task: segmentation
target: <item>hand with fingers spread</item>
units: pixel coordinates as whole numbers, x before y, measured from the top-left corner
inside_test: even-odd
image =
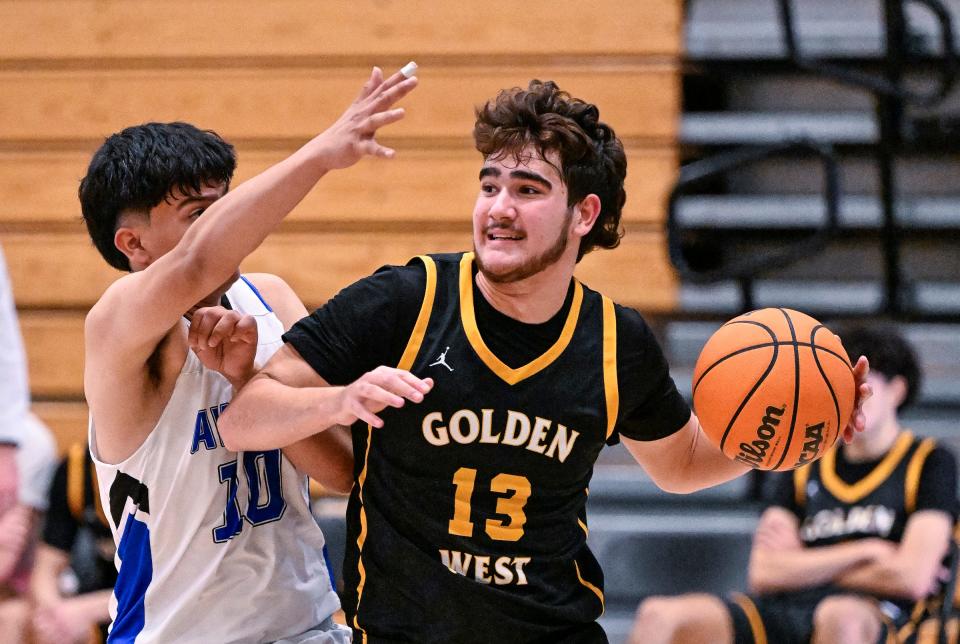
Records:
[[[401,408],[407,400],[418,404],[432,388],[433,382],[432,378],[421,379],[405,370],[381,366],[362,376],[341,391],[339,402],[339,414],[335,421],[341,425],[348,426],[359,420],[377,428],[382,427],[384,421],[376,414],[387,407]]]
[[[234,387],[240,389],[255,373],[254,362],[258,339],[258,333],[255,318],[220,306],[199,308],[191,314],[188,338],[188,345],[196,354],[204,366],[217,371],[229,380]]]
[[[853,439],[856,433],[864,430],[866,426],[866,419],[863,412],[863,404],[873,393],[871,387],[866,380],[869,370],[869,363],[866,357],[860,356],[854,367],[853,372],[855,381],[856,393],[854,408],[850,419],[848,425],[844,428],[842,436],[845,443],[850,443]]]
[[[336,122],[310,143],[323,158],[326,169],[346,168],[354,164],[363,156],[394,157],[395,151],[380,144],[374,139],[378,129],[402,119],[405,111],[392,106],[416,87],[418,81],[415,76],[407,78],[399,71],[384,81],[381,69],[375,67],[358,96]]]

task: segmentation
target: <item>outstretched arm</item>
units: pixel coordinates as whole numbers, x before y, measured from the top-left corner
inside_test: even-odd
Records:
[[[245,257],[250,254],[329,170],[349,167],[365,155],[392,157],[394,151],[378,144],[374,137],[378,129],[403,118],[403,110],[391,107],[416,86],[416,77],[407,79],[399,72],[385,81],[376,67],[356,99],[333,125],[288,158],[239,186],[229,194],[214,202],[189,229],[173,250],[159,258],[142,271],[123,277],[110,287],[87,318],[87,356],[117,356],[116,362],[143,364],[152,353],[157,343],[185,312],[228,280]],[[97,351],[104,342],[109,343],[110,351]]]

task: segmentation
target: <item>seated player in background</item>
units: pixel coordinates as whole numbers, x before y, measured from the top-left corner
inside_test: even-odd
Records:
[[[31,593],[34,601],[33,632],[36,644],[80,644],[91,641],[105,643],[110,619],[108,606],[117,575],[114,563],[115,547],[109,525],[100,502],[95,469],[85,443],[77,443],[71,447],[57,469],[49,492],[49,503],[31,577]]]
[[[638,609],[631,641],[640,644],[807,643],[865,643],[902,640],[914,631],[914,606],[938,588],[942,559],[947,552],[957,510],[957,468],[953,454],[930,439],[920,438],[902,427],[897,414],[916,397],[921,376],[913,350],[894,328],[878,326],[839,333],[849,354],[867,356],[871,367],[867,380],[874,394],[862,405],[867,427],[848,444],[839,445],[817,462],[778,476],[772,501],[759,520],[752,547],[749,572],[750,595],[734,594],[725,599],[705,594],[647,598]]]
[[[307,311],[283,280],[271,275],[240,276],[237,268],[327,172],[352,165],[366,155],[393,156],[373,138],[379,128],[402,119],[403,111],[392,106],[417,85],[399,73],[386,80],[376,67],[358,96],[335,123],[288,158],[226,194],[235,168],[234,149],[216,134],[182,123],[140,125],[112,135],[94,155],[79,191],[83,215],[94,244],[108,263],[129,273],[113,283],[89,312],[85,325],[85,392],[91,413],[89,444],[97,472],[101,502],[117,543],[118,575],[111,605],[110,642],[233,642],[336,643],[349,641],[350,631],[336,626],[330,617],[340,607],[324,561],[324,539],[308,507],[306,472],[336,491],[349,489],[353,463],[349,442],[335,431],[304,442],[291,454],[275,450],[238,452],[224,448],[217,424],[234,393],[281,344],[280,334]]]
[[[15,454],[18,477],[18,502],[0,516],[0,631],[5,641],[20,642],[25,640],[30,618],[30,604],[28,594],[33,559],[37,543],[37,528],[47,507],[47,493],[56,464],[56,448],[54,440],[48,429],[32,414],[28,413],[22,417],[18,447]]]

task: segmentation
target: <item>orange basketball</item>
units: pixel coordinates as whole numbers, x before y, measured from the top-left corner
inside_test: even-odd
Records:
[[[855,397],[855,384],[851,364],[839,338],[823,325],[808,315],[790,309],[768,308],[747,313],[725,323],[708,341],[697,360],[693,378],[693,404],[704,431],[728,457],[762,470],[788,470],[816,460],[832,447],[851,416]]]

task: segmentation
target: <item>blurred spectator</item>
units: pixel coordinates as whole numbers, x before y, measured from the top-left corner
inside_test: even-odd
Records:
[[[0,515],[13,506],[17,498],[17,464],[14,457],[16,450],[24,431],[23,420],[27,415],[30,402],[26,362],[22,339],[17,321],[15,304],[3,253],[0,247]]]
[[[830,451],[819,461],[779,477],[773,502],[762,515],[754,536],[749,573],[752,595],[735,594],[726,599],[705,594],[647,598],[638,609],[631,641],[649,644],[672,642],[713,644],[759,642],[863,643],[908,641],[923,615],[921,599],[935,593],[957,515],[957,465],[953,455],[930,439],[919,438],[900,426],[898,412],[913,400],[919,387],[920,372],[912,349],[893,328],[875,326],[840,334],[850,355],[867,355],[871,369],[867,380],[874,393],[863,405],[867,428],[850,442]]]
[[[33,618],[34,636],[37,644],[79,644],[105,641],[110,620],[108,605],[117,574],[114,562],[115,546],[99,497],[95,469],[86,444],[75,444],[57,469],[50,491],[49,504],[32,578],[32,590],[36,606]]]
[[[25,631],[29,621],[29,601],[26,597],[37,539],[37,528],[41,516],[47,506],[47,492],[56,462],[56,446],[48,429],[34,416],[27,414],[21,420],[19,447],[15,450],[16,469],[19,473],[19,500],[0,516],[0,630],[4,635],[5,641],[21,642],[26,640]]]

